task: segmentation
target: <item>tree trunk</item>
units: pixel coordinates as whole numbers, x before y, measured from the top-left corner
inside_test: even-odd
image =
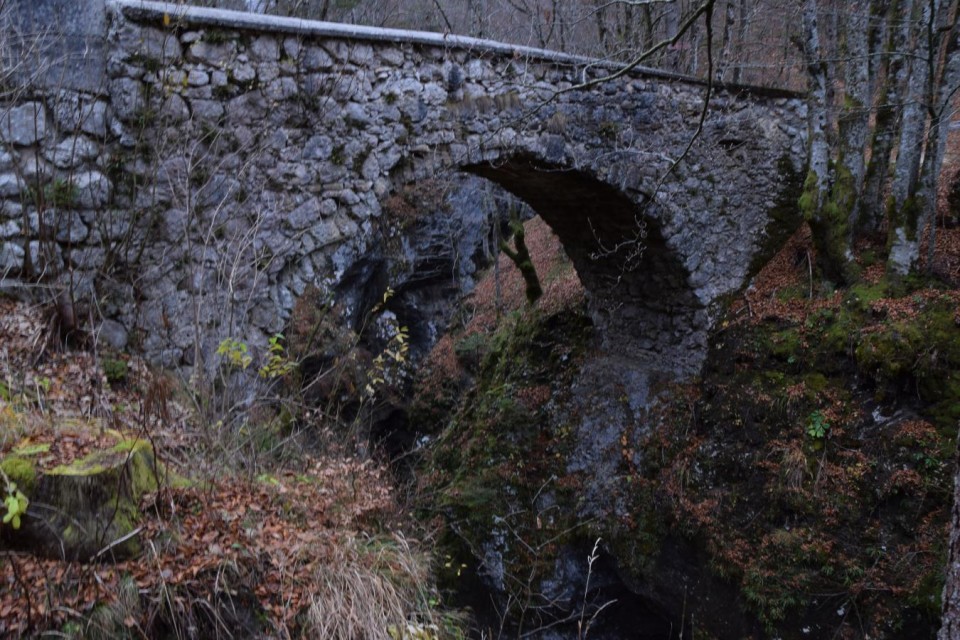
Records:
[[[844,225],[848,236],[847,247],[852,246],[852,233],[857,221],[865,168],[864,151],[868,135],[871,97],[869,75],[868,37],[870,6],[869,0],[853,0],[850,4],[841,44],[845,83],[843,102],[839,117],[839,148],[832,200],[839,210],[837,214],[847,216]]]
[[[739,0],[739,19],[737,41],[738,48],[742,50],[747,40],[748,17],[747,0]],[[741,66],[743,58],[742,57],[734,67],[732,79],[733,84],[742,82],[742,70]]]
[[[525,234],[523,224],[516,215],[512,215],[510,225],[516,250],[511,249],[506,241],[501,241],[500,249],[515,263],[525,282],[525,294],[529,304],[533,305],[541,297],[543,292],[536,269],[525,243]]]
[[[605,0],[595,0],[593,11],[598,35],[598,40],[602,56],[609,53],[608,42],[609,37],[606,22],[606,17]]]
[[[716,75],[717,80],[722,82],[728,66],[731,53],[732,35],[736,21],[736,8],[734,0],[727,0],[725,10],[724,22],[722,31],[720,52],[718,57]]]
[[[926,152],[921,170],[920,192],[918,200],[924,204],[921,213],[920,228],[928,230],[927,270],[932,269],[936,242],[936,224],[937,186],[943,161],[951,116],[951,102],[960,86],[960,31],[957,24],[957,0],[953,0],[951,7],[944,7],[944,15],[937,23],[937,31],[941,36],[937,49],[943,48],[942,55],[938,55],[938,67],[940,71],[935,100],[930,107],[930,124]]]
[[[908,19],[913,11],[913,0],[893,0],[887,14],[888,31],[886,49],[887,66],[878,70],[875,81],[878,91],[876,117],[871,145],[871,153],[861,197],[861,214],[859,218],[860,228],[870,232],[879,231],[885,215],[884,190],[888,178],[892,150],[902,106],[900,100],[907,82],[908,68],[905,55],[910,38],[910,23]]]
[[[888,271],[896,275],[904,275],[914,268],[919,258],[920,213],[923,205],[917,201],[921,162],[923,154],[927,122],[925,105],[929,104],[930,98],[929,86],[934,52],[934,20],[939,11],[940,0],[928,0],[920,10],[920,34],[913,49],[916,55],[910,62],[910,72],[906,100],[903,111],[897,159],[892,185],[892,196],[888,212],[888,242],[890,249],[887,265]]]
[[[805,46],[809,88],[808,106],[809,148],[809,168],[799,206],[811,230],[817,254],[817,265],[822,277],[836,283],[845,282],[851,278],[850,268],[851,264],[847,226],[848,211],[839,207],[838,202],[851,185],[844,175],[841,180],[835,180],[833,193],[829,193],[830,177],[830,148],[828,138],[829,108],[828,88],[830,84],[829,68],[822,58],[818,25],[816,0],[805,0],[803,11]]]
[[[641,15],[641,20],[640,45],[639,50],[644,51],[650,48],[653,44],[654,37],[653,32],[653,19],[651,9],[649,5],[643,5],[640,7]]]
[[[955,464],[954,502],[951,513],[948,554],[945,585],[942,594],[942,625],[936,640],[960,640],[960,440],[958,440],[958,449],[954,456]]]

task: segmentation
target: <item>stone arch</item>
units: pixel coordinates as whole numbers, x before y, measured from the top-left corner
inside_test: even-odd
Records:
[[[708,323],[707,310],[688,281],[690,275],[679,252],[672,247],[664,236],[658,208],[645,193],[612,185],[589,170],[546,161],[530,153],[506,154],[498,160],[463,165],[460,170],[487,178],[523,200],[553,229],[573,263],[588,294],[591,315],[599,329],[605,351],[642,362],[650,369],[680,377],[696,373],[705,354]]]

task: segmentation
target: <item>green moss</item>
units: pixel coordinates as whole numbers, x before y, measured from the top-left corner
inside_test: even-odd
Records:
[[[682,411],[657,417],[661,430],[645,450],[645,460],[658,460],[644,475],[663,492],[652,515],[666,521],[710,554],[719,575],[739,585],[750,608],[768,628],[787,638],[795,620],[813,616],[815,593],[844,593],[857,598],[860,615],[869,633],[869,625],[910,624],[926,633],[938,623],[936,597],[942,585],[943,530],[952,494],[951,464],[960,412],[960,329],[955,321],[956,307],[949,295],[937,297],[930,282],[859,283],[843,293],[842,304],[810,313],[803,323],[769,322],[728,328],[717,341],[704,372],[703,400],[690,410],[688,401],[678,399],[673,406]],[[818,410],[831,425],[828,437],[818,439],[816,453],[805,430]],[[876,422],[862,407],[881,398],[884,415],[918,415],[933,424],[899,418]],[[910,564],[900,562],[882,548],[893,541],[915,554]],[[860,588],[868,580],[891,591],[866,595]],[[876,303],[896,296],[911,296],[898,305]]]
[[[798,205],[812,232],[813,241],[817,251],[818,268],[822,276],[833,282],[847,283],[856,281],[859,276],[859,268],[850,258],[850,245],[849,218],[856,201],[857,193],[855,181],[850,171],[841,160],[831,168],[834,179],[828,194],[820,193],[817,173],[809,171]]]
[[[620,130],[618,123],[611,121],[602,121],[598,127],[598,132],[601,138],[610,141],[616,140]]]
[[[30,457],[49,452],[50,448],[50,443],[33,443],[28,439],[15,446],[11,453],[18,456]]]
[[[816,172],[812,170],[808,172],[803,185],[801,194],[797,202],[798,208],[806,221],[813,220],[817,213],[820,196],[818,185],[819,180]]]
[[[0,461],[0,467],[9,479],[16,484],[19,490],[29,497],[33,492],[36,485],[37,473],[34,462],[25,457],[13,455]]]
[[[542,296],[543,290],[537,272],[525,243],[525,234],[523,224],[513,212],[511,216],[510,228],[515,246],[515,250],[510,247],[506,240],[501,242],[500,248],[515,264],[523,277],[525,284],[525,294],[528,302],[531,306]]]
[[[850,287],[843,300],[844,307],[851,310],[861,312],[869,311],[870,305],[883,298],[887,297],[887,286],[885,282],[881,281],[880,283],[874,284],[859,283]]]
[[[149,73],[157,73],[163,68],[164,64],[160,59],[139,53],[136,53],[126,57],[124,61],[131,66],[140,67]]]
[[[903,206],[898,209],[893,198],[888,199],[887,214],[888,236],[887,249],[891,247],[896,240],[896,233],[898,229],[904,229],[907,241],[917,241],[918,221],[923,208],[923,203],[921,199],[912,196],[905,199]]]
[[[772,356],[792,365],[796,360],[802,356],[802,343],[800,333],[798,328],[795,327],[773,332],[768,339],[769,351]]]
[[[145,466],[149,468],[153,466],[153,449],[148,440],[135,438],[122,440],[107,451],[99,451],[65,465],[60,465],[48,471],[46,475],[81,476],[93,476],[103,473],[120,465],[129,464],[130,468],[137,470]],[[152,490],[156,489],[156,481],[154,480]]]
[[[106,379],[111,386],[122,385],[126,383],[128,372],[128,366],[126,360],[107,357],[102,362],[102,366]]]
[[[236,33],[220,29],[207,29],[202,35],[202,40],[211,44],[224,44],[236,40],[238,36]]]
[[[537,403],[529,401],[531,391],[549,396],[569,390],[569,371],[559,365],[581,354],[591,327],[583,309],[544,318],[535,307],[527,310],[504,317],[496,334],[488,337],[469,337],[459,342],[461,353],[483,361],[475,367],[476,385],[465,398],[423,462],[421,474],[440,489],[432,504],[440,507],[454,525],[443,544],[454,563],[475,564],[469,550],[477,548],[491,529],[507,527],[527,543],[506,548],[504,559],[513,575],[533,576],[531,586],[551,568],[557,546],[583,533],[575,520],[576,507],[571,488],[557,486],[557,479],[565,476],[566,455],[573,445],[572,429],[548,421]],[[548,495],[557,507],[544,511],[537,501]]]
[[[794,300],[801,300],[809,297],[809,288],[807,285],[799,284],[795,284],[778,289],[776,293],[777,300],[784,302]]]

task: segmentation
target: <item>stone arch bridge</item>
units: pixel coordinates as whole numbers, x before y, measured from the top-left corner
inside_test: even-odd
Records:
[[[0,190],[7,203],[0,224],[13,225],[24,208],[35,212],[36,223],[6,234],[0,264],[8,278],[38,270],[61,279],[69,272],[72,288],[95,295],[105,317],[104,334],[121,346],[135,335],[146,354],[165,365],[192,364],[227,335],[240,335],[257,345],[285,326],[297,297],[312,285],[331,290],[356,273],[366,252],[400,234],[404,225],[383,204],[403,186],[461,170],[488,178],[527,202],[555,230],[589,293],[591,311],[611,352],[655,360],[658,368],[684,375],[696,373],[705,354],[706,335],[719,299],[742,288],[757,261],[791,225],[792,205],[804,153],[804,106],[798,96],[777,90],[715,86],[703,130],[695,137],[707,87],[699,81],[641,68],[597,83],[620,68],[598,61],[470,38],[310,22],[136,0],[109,0],[69,23],[39,74],[47,87],[40,97],[7,106],[2,123],[5,154]],[[44,0],[15,20],[23,32],[60,0]],[[31,180],[46,194],[69,193],[52,207],[36,203]]]

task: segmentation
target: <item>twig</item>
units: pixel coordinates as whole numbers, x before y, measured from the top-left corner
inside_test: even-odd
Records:
[[[98,558],[112,549],[137,535],[142,531],[143,527],[141,526],[113,541],[99,551],[93,556],[93,560]]]

